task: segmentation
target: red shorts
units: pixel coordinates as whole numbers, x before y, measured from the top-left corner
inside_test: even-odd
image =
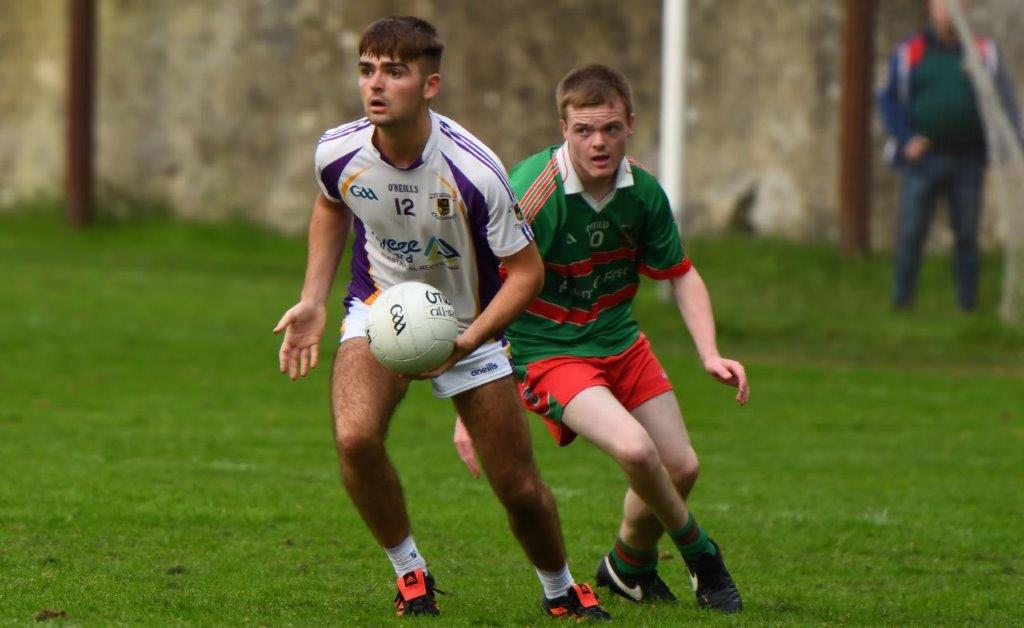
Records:
[[[515,371],[520,397],[526,408],[541,416],[545,421],[546,426],[560,446],[569,445],[578,435],[562,423],[562,414],[566,405],[579,393],[588,387],[601,386],[608,388],[620,403],[629,411],[658,395],[673,389],[665,371],[652,351],[646,336],[642,332],[636,341],[622,353],[605,357],[557,356],[530,363],[525,366],[516,366]]]

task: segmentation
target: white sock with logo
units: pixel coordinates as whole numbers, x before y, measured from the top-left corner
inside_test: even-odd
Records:
[[[396,575],[400,576],[418,568],[427,571],[426,564],[417,547],[411,535],[399,544],[391,548],[384,548],[395,570]]]
[[[544,590],[544,594],[547,599],[553,599],[564,595],[569,587],[575,584],[570,572],[567,563],[558,571],[546,571],[536,567],[536,572]]]

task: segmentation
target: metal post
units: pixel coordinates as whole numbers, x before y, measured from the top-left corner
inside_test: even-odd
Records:
[[[66,181],[67,219],[72,226],[79,229],[88,226],[93,221],[93,135],[95,62],[94,57],[95,13],[94,0],[69,0],[69,25],[70,29],[69,46],[67,118],[67,177]]]
[[[687,8],[688,0],[663,0],[662,21],[662,60],[659,165],[659,177],[680,228],[685,200],[685,85]]]
[[[843,48],[841,74],[842,85],[840,111],[839,236],[840,251],[850,254],[861,254],[868,251],[870,243],[870,224],[871,146],[869,125],[872,99],[871,86],[871,65],[873,58],[873,47],[876,0],[844,0]]]

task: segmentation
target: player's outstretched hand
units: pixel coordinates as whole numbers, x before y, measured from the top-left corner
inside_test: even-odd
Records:
[[[448,370],[474,350],[476,347],[471,347],[463,341],[464,336],[460,334],[455,341],[454,347],[452,352],[443,364],[434,369],[411,377],[414,379],[430,379],[438,376]]]
[[[474,479],[479,477],[480,471],[472,440],[460,417],[457,415],[455,426],[453,440],[454,445],[459,457],[465,465]]]
[[[705,361],[704,366],[705,370],[720,382],[737,388],[736,401],[741,405],[745,405],[749,399],[750,391],[745,369],[740,362],[716,356]]]
[[[324,329],[326,314],[325,306],[319,306],[301,301],[285,312],[273,330],[275,334],[286,331],[279,352],[279,366],[281,374],[287,372],[293,381],[300,376],[305,377],[311,369],[316,368],[318,361],[318,345]]]

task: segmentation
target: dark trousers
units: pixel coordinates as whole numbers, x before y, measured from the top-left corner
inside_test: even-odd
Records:
[[[983,171],[982,157],[977,154],[952,154],[936,152],[926,154],[918,161],[905,167],[902,173],[897,237],[894,264],[894,282],[893,303],[898,307],[907,307],[912,302],[921,260],[921,251],[938,198],[942,195],[948,200],[951,226],[955,239],[953,273],[957,288],[958,303],[962,309],[972,309],[977,305],[978,282],[980,263],[978,248],[978,229],[981,206]]]

